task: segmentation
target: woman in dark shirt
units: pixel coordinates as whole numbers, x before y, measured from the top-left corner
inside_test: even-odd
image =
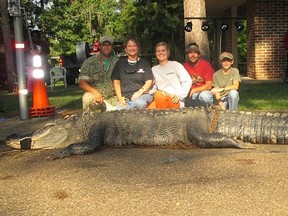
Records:
[[[113,81],[115,91],[119,102],[117,108],[118,110],[125,109],[131,109],[136,108],[145,109],[152,102],[153,98],[148,92],[152,85],[153,80],[153,76],[150,64],[144,59],[139,56],[139,46],[136,40],[131,38],[126,41],[125,46],[125,50],[127,57],[119,59],[114,68],[112,74],[111,78]]]

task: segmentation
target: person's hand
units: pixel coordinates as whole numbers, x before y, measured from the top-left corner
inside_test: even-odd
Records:
[[[195,92],[194,88],[193,90],[192,88],[188,94],[188,97],[192,97],[192,96]]]
[[[119,104],[121,107],[125,107],[127,105],[125,97],[123,97],[123,98],[119,100]]]
[[[132,95],[131,100],[132,101],[134,101],[141,96],[144,92],[144,90],[142,89],[140,89]]]
[[[172,99],[172,103],[176,104],[177,103],[181,100],[180,99],[177,95],[171,95]]]
[[[102,103],[103,103],[104,98],[101,93],[97,92],[92,93],[94,94],[94,98],[96,102],[101,104]]]
[[[213,88],[210,90],[212,94],[215,94],[217,91],[216,87],[214,88]]]
[[[221,110],[226,110],[226,108],[223,102],[221,100],[218,104]]]
[[[176,104],[177,103],[180,101],[180,97],[176,95],[167,93],[168,92],[165,92],[165,96],[168,96],[172,98],[172,103]]]

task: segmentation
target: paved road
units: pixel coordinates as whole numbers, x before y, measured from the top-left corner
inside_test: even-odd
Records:
[[[49,161],[45,159],[55,150],[25,151],[0,151],[0,215],[10,216],[19,215],[35,216],[42,215],[101,215],[105,216],[124,215],[223,215],[288,215],[288,146],[264,145],[255,145],[255,150],[221,149],[202,149],[180,150],[148,149],[119,149],[108,148],[93,154],[82,156],[76,156],[61,160]]]
[[[255,149],[251,150],[227,149],[201,149],[179,150],[133,148],[135,149],[108,148],[93,154],[82,156],[76,156],[61,160],[49,161],[45,159],[56,150],[21,151],[7,149],[0,143],[0,215],[7,216],[37,216],[41,215],[56,216],[77,215],[122,216],[187,215],[240,216],[261,215],[278,216],[288,215],[288,146],[280,145],[254,145]],[[10,120],[0,125],[0,139],[13,132],[23,133],[42,127],[49,119],[41,119],[25,121]]]

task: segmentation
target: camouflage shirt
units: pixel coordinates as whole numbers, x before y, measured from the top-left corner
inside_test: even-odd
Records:
[[[108,60],[101,58],[101,54],[97,54],[92,56],[85,60],[82,66],[80,71],[79,80],[82,79],[87,80],[89,84],[97,89],[105,98],[109,98],[115,95],[115,93],[112,82],[111,77],[112,72],[115,65],[118,60],[118,58],[113,56],[109,59]]]

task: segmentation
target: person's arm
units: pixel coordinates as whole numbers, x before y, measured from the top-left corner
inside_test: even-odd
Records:
[[[238,90],[239,88],[240,82],[237,80],[233,80],[233,84],[229,86],[227,86],[224,88],[222,89],[225,91],[234,90]]]
[[[120,106],[124,107],[126,106],[126,102],[124,97],[122,96],[121,87],[121,81],[119,80],[113,80],[113,83],[116,95],[118,99]]]
[[[217,76],[217,71],[213,76],[212,87],[214,87],[210,90],[213,95],[214,96],[217,103],[220,108],[220,109],[224,110],[226,109],[224,104],[223,103],[221,99],[221,94],[224,90],[224,89],[219,87],[219,85],[218,80],[216,74]]]
[[[234,80],[232,85],[224,87],[220,88],[222,87],[215,87],[212,89],[211,90],[212,93],[218,92],[219,93],[226,91],[234,90],[238,90],[240,85],[240,82],[238,80]]]
[[[226,109],[224,104],[221,99],[221,96],[219,92],[212,92],[213,96],[214,95],[218,105],[222,110],[225,110]]]
[[[211,64],[207,62],[205,65],[204,73],[203,71],[204,76],[205,84],[201,86],[197,87],[193,87],[190,89],[189,96],[190,98],[194,93],[201,92],[206,90],[210,91],[212,89],[213,83],[213,78],[214,70],[211,65]]]
[[[153,78],[152,70],[150,65],[146,60],[142,59],[139,60],[143,62],[142,63],[144,68],[145,73],[144,74],[144,80],[142,81],[145,81],[144,85],[132,95],[131,100],[133,101],[135,100],[143,94],[148,92],[150,89],[153,83]]]
[[[179,79],[181,88],[176,90],[179,97],[179,98],[177,99],[182,100],[189,94],[190,89],[192,85],[192,81],[191,77],[183,65],[177,62],[174,62],[174,68],[175,72]]]
[[[141,89],[145,92],[143,93],[149,92],[150,88],[151,89],[153,82],[153,80],[149,80],[145,81],[144,85],[139,89]]]
[[[226,91],[233,90],[238,90],[240,85],[241,78],[240,77],[239,70],[235,68],[233,68],[233,78],[232,85],[228,86],[226,86],[224,90]]]
[[[150,89],[153,83],[153,80],[146,80],[144,85],[137,91],[132,95],[131,100],[133,101],[135,100],[143,94],[148,92]]]
[[[87,92],[91,92],[94,96],[95,101],[98,103],[103,103],[103,101],[104,97],[102,95],[96,88],[91,86],[88,82],[87,80],[81,79],[79,81],[79,86],[83,91]]]
[[[190,89],[189,96],[190,97],[192,97],[193,94],[199,92],[201,92],[207,90],[211,90],[212,86],[212,81],[206,81],[204,85],[198,87],[194,87]]]
[[[227,109],[226,108],[224,104],[221,99],[221,93],[224,92],[224,88],[219,88],[219,85],[216,78],[214,77],[216,76],[213,76],[213,80],[212,84],[213,88],[212,87],[211,92],[214,96],[219,107],[223,110]]]

